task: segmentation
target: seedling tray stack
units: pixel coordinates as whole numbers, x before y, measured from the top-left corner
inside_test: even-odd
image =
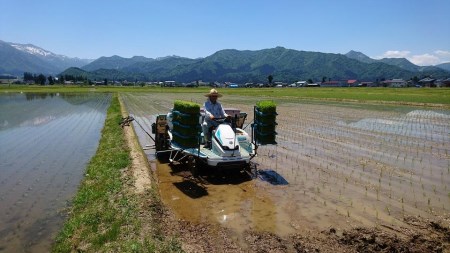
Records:
[[[277,114],[276,111],[276,104],[272,101],[265,100],[267,101],[261,101],[257,103],[254,109],[254,136],[257,143],[261,145],[272,144],[276,144],[275,138],[277,134],[275,130],[277,124],[276,119]]]
[[[195,103],[187,101],[176,100],[174,104],[174,108],[172,113],[173,117],[173,131],[172,129],[173,137],[173,142],[184,148],[193,148],[198,146],[199,140],[200,127],[199,123],[200,111],[200,106]]]

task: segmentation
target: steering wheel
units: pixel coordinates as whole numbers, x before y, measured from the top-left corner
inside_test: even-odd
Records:
[[[231,123],[231,120],[233,120],[229,117],[222,117],[218,118],[214,118],[213,121],[220,123]]]

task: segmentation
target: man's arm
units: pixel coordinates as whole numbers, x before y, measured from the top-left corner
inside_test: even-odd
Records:
[[[212,113],[210,112],[211,110],[211,103],[207,103],[209,102],[207,100],[204,104],[205,118],[208,119],[208,118],[210,119],[214,119],[214,117]]]
[[[227,115],[222,105],[220,103],[220,108],[222,112],[223,117],[228,118],[229,117],[228,113]]]

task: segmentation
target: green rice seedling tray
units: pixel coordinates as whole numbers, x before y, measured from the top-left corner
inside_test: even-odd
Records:
[[[172,113],[172,117],[173,117],[172,121],[174,122],[178,122],[182,124],[191,126],[196,125],[198,125],[200,121],[200,114],[198,113],[183,113],[179,111],[175,110],[173,110]]]
[[[196,103],[187,101],[180,100],[176,100],[174,103],[174,107],[173,109],[180,112],[190,114],[199,114],[200,112],[200,105]]]

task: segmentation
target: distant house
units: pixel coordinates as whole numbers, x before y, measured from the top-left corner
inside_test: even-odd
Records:
[[[186,83],[182,83],[181,86],[184,87],[197,87],[199,86],[198,81],[191,81],[193,82]]]
[[[357,86],[357,80],[353,79],[352,80],[348,80],[347,83],[347,84],[349,87],[353,87]]]
[[[446,78],[448,79],[441,80],[441,87],[450,87],[450,78]]]
[[[435,83],[436,80],[428,77],[423,79],[422,79],[418,81],[421,85],[421,86],[428,87],[434,87],[436,86]]]
[[[383,85],[384,83],[384,86],[389,87],[398,88],[407,87],[407,82],[405,80],[401,79],[393,79],[391,80],[387,80],[382,82]]]
[[[446,78],[448,79],[439,79],[434,82],[435,86],[438,87],[450,87],[450,78]]]
[[[204,87],[209,86],[211,85],[209,84],[211,83],[207,82],[201,80],[198,80],[197,82],[198,86],[206,86]]]
[[[360,82],[358,85],[358,86],[363,87],[373,87],[374,85],[374,83],[372,82]]]
[[[303,87],[307,86],[307,81],[298,81],[296,82],[295,82],[289,85],[291,87]]]
[[[343,87],[347,86],[347,82],[345,81],[325,81],[327,82],[323,82],[319,85],[322,87]]]
[[[275,87],[283,87],[287,86],[287,83],[276,81],[278,82],[275,82],[273,83]]]
[[[18,77],[10,75],[0,75],[0,83],[12,83],[18,81],[19,81]]]
[[[223,83],[221,83],[217,81],[215,81],[213,85],[215,87],[225,87],[225,84]]]
[[[175,85],[175,81],[164,81],[164,86],[169,87],[174,87]]]
[[[0,77],[0,84],[6,84],[15,82],[19,80],[20,79],[1,79]]]

